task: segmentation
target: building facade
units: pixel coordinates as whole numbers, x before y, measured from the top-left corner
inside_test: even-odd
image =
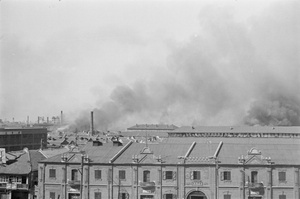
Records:
[[[1,148],[5,148],[7,152],[10,151],[14,151],[23,150],[26,146],[29,150],[34,149],[38,149],[42,147],[46,147],[47,145],[47,129],[45,128],[31,128],[28,127],[24,128],[0,128],[0,144]]]
[[[158,141],[143,143],[130,142],[124,143],[113,141],[105,143],[94,141],[90,142],[81,150],[73,151],[41,161],[39,165],[39,198],[46,199],[73,199],[78,198],[101,199],[125,199],[129,198],[144,199],[246,199],[299,199],[299,177],[300,161],[298,157],[300,153],[299,139],[289,137],[282,139],[277,137],[266,139],[259,137],[236,138],[210,137],[201,138],[189,137],[190,131],[183,138],[178,136],[170,137],[160,142]],[[245,127],[247,131],[252,131],[257,134],[255,127]],[[212,134],[209,134],[209,129],[205,128],[209,136],[215,134],[214,129],[210,130]],[[179,128],[178,133],[184,133]]]
[[[25,149],[21,151],[15,151],[6,153],[4,148],[0,148],[0,161],[1,159],[0,166],[0,199],[37,199],[38,192],[36,188],[38,183],[38,173],[37,169],[38,165],[38,161],[39,161],[45,158],[39,151],[35,150],[31,150]]]

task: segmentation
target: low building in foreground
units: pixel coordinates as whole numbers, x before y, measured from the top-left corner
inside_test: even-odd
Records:
[[[161,140],[155,140],[144,143],[139,143],[131,141],[125,143],[115,140],[105,143],[98,141],[91,141],[81,150],[75,150],[43,160],[39,164],[39,199],[73,199],[77,198],[94,199],[125,199],[129,198],[136,199],[190,199],[300,199],[299,190],[300,149],[299,128],[286,129],[278,127],[274,129],[269,127],[260,127],[260,133],[256,127],[225,127],[219,128],[213,127],[191,128],[184,130],[179,128],[171,132],[173,136]],[[263,133],[269,136],[266,140]]]
[[[38,193],[37,189],[38,181],[38,162],[46,158],[38,151],[36,150],[30,150],[26,149],[19,151],[5,152],[5,148],[1,148],[0,151],[0,199],[32,199],[37,198]]]

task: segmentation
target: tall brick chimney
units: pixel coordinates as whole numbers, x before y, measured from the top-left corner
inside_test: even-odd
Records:
[[[63,124],[64,120],[63,122],[63,111],[61,111],[60,124]]]
[[[93,135],[94,131],[94,122],[93,111],[91,111],[90,125],[90,135]]]

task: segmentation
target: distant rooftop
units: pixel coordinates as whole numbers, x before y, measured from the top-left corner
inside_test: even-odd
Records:
[[[179,128],[178,128],[171,132],[172,133],[300,133],[300,126],[183,126]]]
[[[127,128],[127,130],[174,130],[178,128],[178,127],[172,124],[171,125],[163,124],[137,124],[131,127]]]

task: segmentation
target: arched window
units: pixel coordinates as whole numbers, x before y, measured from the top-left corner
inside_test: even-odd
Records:
[[[150,171],[149,170],[145,170],[144,172],[143,170],[143,182],[150,182]]]

